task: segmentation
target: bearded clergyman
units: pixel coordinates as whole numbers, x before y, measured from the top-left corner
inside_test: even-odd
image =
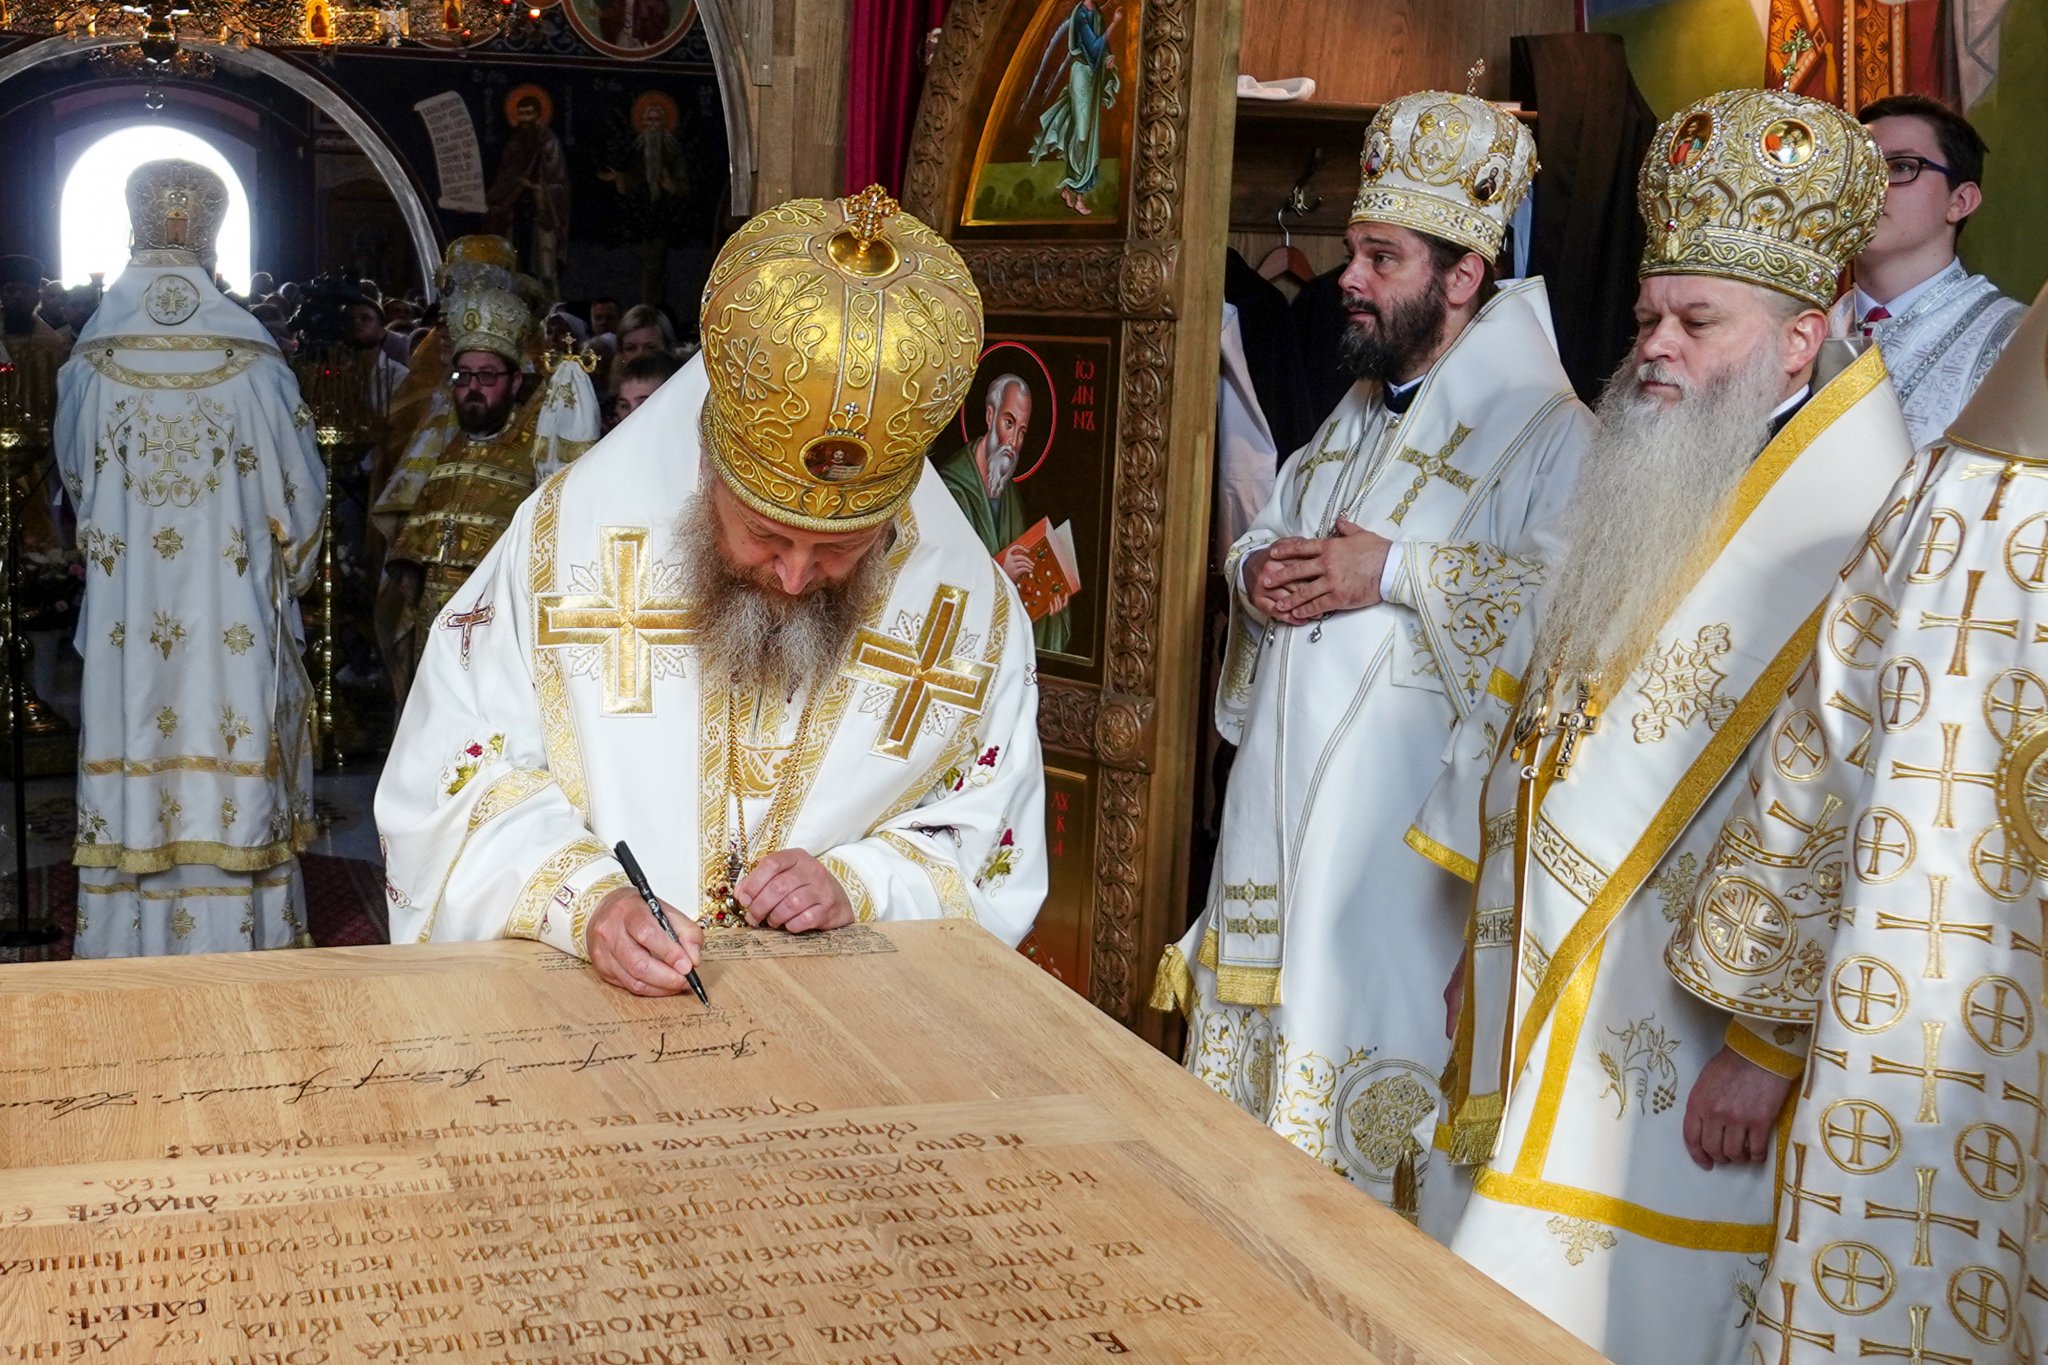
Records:
[[[1437,1077],[1446,1056],[1437,993],[1457,954],[1462,882],[1402,846],[1411,817],[1440,770],[1445,739],[1482,696],[1497,652],[1536,588],[1590,422],[1557,357],[1542,280],[1494,284],[1504,232],[1536,169],[1533,140],[1513,114],[1470,96],[1424,92],[1385,105],[1368,130],[1342,285],[1350,320],[1343,347],[1359,382],[1312,442],[1291,460],[1267,506],[1225,559],[1236,592],[1217,725],[1241,749],[1226,798],[1221,845],[1205,911],[1161,965],[1152,1004],[1188,1013],[1188,1069],[1320,1161],[1397,1207],[1419,1155],[1409,1131],[1438,1105]]]
[[[1686,1155],[1707,1117],[1682,1103],[1696,1083],[1746,1056],[1772,1067],[1797,1063],[1775,1031],[1738,1028],[1678,988],[1661,966],[1666,940],[1741,783],[1741,760],[1822,634],[1833,649],[1872,649],[1820,610],[1878,502],[1914,452],[1880,353],[1827,344],[1827,311],[1841,266],[1867,243],[1883,204],[1886,168],[1869,134],[1835,107],[1780,92],[1718,93],[1672,116],[1653,139],[1638,185],[1647,232],[1632,352],[1606,388],[1542,605],[1510,642],[1492,687],[1494,727],[1459,734],[1448,771],[1418,823],[1418,846],[1450,848],[1477,875],[1463,957],[1446,995],[1454,1038],[1442,1121],[1420,1198],[1422,1228],[1621,1365],[1720,1365],[1737,1360],[1771,1243],[1774,1161],[1699,1168]]]
[[[680,992],[701,945],[699,921],[807,932],[873,919],[963,917],[1014,945],[1029,929],[1045,892],[1046,860],[1033,641],[1021,603],[923,456],[967,396],[982,339],[981,301],[963,262],[943,240],[874,187],[845,201],[792,200],[747,222],[714,260],[701,311],[702,353],[589,454],[541,487],[437,623],[377,796],[395,941],[529,937],[586,957],[610,983],[643,995]],[[612,848],[628,842],[680,933],[671,940],[631,887]]]
[[[1895,486],[1827,607],[1827,640],[1772,716],[1770,742],[1751,755],[1749,786],[1727,818],[1666,958],[1681,985],[1790,1057],[1730,1055],[1697,1079],[1687,1106],[1706,1120],[1688,1144],[1701,1165],[1775,1160],[1782,1186],[1769,1278],[1748,1334],[1753,1349],[1786,1364],[1925,1349],[1924,1360],[2037,1359],[2048,1332],[2036,1247],[2043,1178],[2043,906],[2038,879],[2048,867],[2048,687],[2040,657],[2048,610],[2048,291],[2044,293],[1968,405]],[[1771,1131],[1791,1098],[1786,1145]]]

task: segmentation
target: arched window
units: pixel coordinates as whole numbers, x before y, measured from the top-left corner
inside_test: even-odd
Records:
[[[129,219],[125,196],[126,179],[137,166],[153,160],[179,158],[202,165],[218,174],[228,187],[229,207],[217,241],[217,270],[231,289],[245,288],[251,276],[251,230],[248,198],[239,176],[221,152],[203,138],[187,130],[158,123],[140,123],[116,129],[97,140],[78,157],[64,183],[60,201],[61,278],[68,285],[86,284],[93,272],[102,272],[109,285],[129,262]]]

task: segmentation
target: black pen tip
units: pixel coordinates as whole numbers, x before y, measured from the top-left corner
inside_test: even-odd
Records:
[[[695,995],[705,1007],[709,1008],[708,996],[697,973],[693,970],[686,974],[687,982]]]

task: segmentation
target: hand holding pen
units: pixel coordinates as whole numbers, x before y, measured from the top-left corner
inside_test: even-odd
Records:
[[[673,996],[689,989],[709,1004],[695,970],[702,957],[703,931],[687,913],[656,898],[629,850],[622,842],[615,850],[633,885],[608,894],[591,916],[585,932],[585,953],[602,978],[612,985],[642,996]]]

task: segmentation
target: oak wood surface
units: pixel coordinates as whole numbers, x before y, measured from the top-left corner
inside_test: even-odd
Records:
[[[703,976],[715,1008],[617,993],[576,960],[518,942],[11,966],[0,977],[0,1339],[12,1358],[151,1362],[568,1361],[973,1361],[1022,1358],[1190,1361],[1586,1362],[1597,1357],[969,924],[942,922],[853,929],[809,940],[742,931],[717,934]]]

